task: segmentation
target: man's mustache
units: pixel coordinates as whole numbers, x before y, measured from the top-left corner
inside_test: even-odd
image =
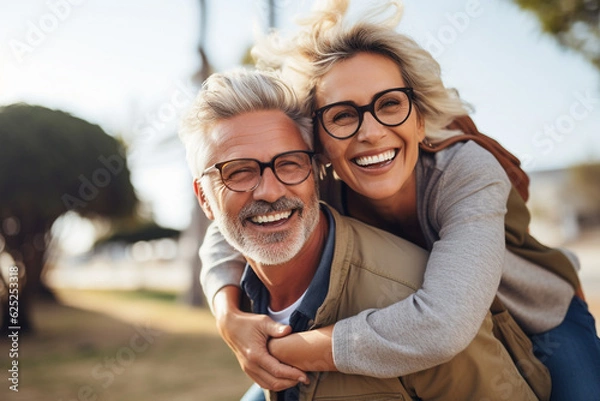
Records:
[[[239,218],[244,221],[253,216],[279,212],[294,209],[298,209],[302,211],[304,207],[304,203],[298,199],[292,199],[283,197],[274,202],[256,201],[244,206],[239,213]]]

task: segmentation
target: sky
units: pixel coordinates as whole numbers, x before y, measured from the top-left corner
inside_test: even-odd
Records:
[[[149,206],[158,224],[179,229],[187,228],[194,199],[182,145],[174,138],[180,115],[194,98],[198,88],[191,78],[201,64],[196,50],[201,37],[199,0],[0,0],[0,106],[21,101],[63,110],[101,126],[110,134],[123,136],[129,144],[129,161],[133,183],[139,195]],[[600,160],[600,73],[577,54],[560,48],[552,38],[542,34],[535,18],[519,9],[509,0],[488,1],[484,0],[405,0],[405,13],[398,31],[410,36],[433,54],[441,66],[445,85],[456,88],[474,108],[472,116],[481,131],[495,138],[520,158],[526,171],[562,168],[583,162]],[[237,66],[252,41],[253,27],[266,27],[265,0],[206,0],[208,17],[204,41],[209,59],[215,70],[221,71]],[[313,0],[278,0],[277,26],[288,32],[294,31],[294,16],[304,13],[313,5]],[[350,9],[355,18],[361,17],[369,1],[354,1]]]

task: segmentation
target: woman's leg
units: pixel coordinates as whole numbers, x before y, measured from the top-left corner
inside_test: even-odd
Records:
[[[248,390],[243,396],[240,401],[265,401],[266,399],[264,394],[264,390],[261,388],[255,383]]]
[[[586,303],[578,297],[574,297],[564,320],[559,326],[547,332],[531,336],[535,355],[550,371],[552,382],[552,390],[551,401],[561,401],[565,400],[574,401],[600,400],[600,340],[597,335],[594,318],[590,313]]]

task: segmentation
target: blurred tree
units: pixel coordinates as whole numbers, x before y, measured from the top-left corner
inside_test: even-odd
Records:
[[[204,237],[204,234],[209,222],[200,208],[197,202],[194,202],[191,218],[191,222],[188,228],[182,235],[180,241],[183,253],[190,270],[191,279],[189,287],[182,297],[182,300],[189,305],[199,306],[204,304],[204,299],[199,279],[201,268],[201,262],[198,255],[198,248]],[[200,66],[197,71],[192,77],[192,81],[199,87],[213,71],[213,69],[206,53],[207,30],[208,16],[207,4],[205,0],[199,0],[200,24],[200,34],[198,48],[198,52],[200,60]]]
[[[268,23],[268,27],[269,31],[272,28],[276,27],[277,21],[276,22],[277,17],[276,8],[276,0],[266,0],[267,5]]]
[[[92,247],[95,249],[107,244],[118,242],[128,244],[133,244],[140,241],[149,241],[167,238],[177,239],[181,233],[179,230],[163,227],[152,221],[140,221],[135,224],[129,224],[125,227],[114,230],[109,234],[97,239]]]
[[[19,323],[24,333],[32,328],[28,312],[32,301],[40,296],[53,300],[53,294],[43,283],[42,276],[53,224],[59,216],[70,210],[87,218],[117,218],[133,216],[138,201],[131,183],[123,146],[114,138],[106,134],[100,127],[61,111],[25,104],[15,104],[0,108],[0,219],[2,244],[18,265],[24,268],[24,279],[21,284],[19,306]],[[2,329],[8,328],[6,318]]]
[[[512,0],[523,9],[533,12],[541,23],[543,31],[554,36],[562,46],[572,49],[584,55],[593,65],[600,70],[600,0]]]
[[[267,21],[266,31],[268,32],[277,26],[277,7],[276,0],[264,0],[266,5]],[[245,66],[255,66],[255,61],[252,55],[252,48],[255,46],[252,43],[246,50],[243,55],[241,60],[241,64]]]
[[[211,74],[213,70],[211,65],[208,59],[205,48],[206,46],[206,36],[207,29],[208,13],[206,4],[206,0],[199,0],[200,6],[199,10],[200,12],[200,36],[199,40],[198,51],[201,63],[199,68],[192,78],[193,82],[200,86],[205,79]]]

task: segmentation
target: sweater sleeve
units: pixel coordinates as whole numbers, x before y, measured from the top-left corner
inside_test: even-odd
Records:
[[[333,338],[334,363],[341,372],[379,377],[396,377],[426,369],[447,361],[467,347],[477,332],[497,291],[503,268],[505,247],[504,230],[504,219],[510,184],[505,172],[493,156],[473,143],[466,143],[446,161],[440,151],[436,157],[435,174],[428,178],[420,208],[426,209],[428,230],[437,234],[427,265],[422,288],[404,300],[382,309],[362,311],[359,315],[339,321],[334,325]]]
[[[200,279],[203,290],[212,312],[212,301],[216,293],[222,288],[228,285],[234,285],[239,287],[246,261],[240,252],[239,252],[228,243],[220,232],[217,224],[213,222],[208,228],[202,244],[200,248],[199,253],[202,264]]]

